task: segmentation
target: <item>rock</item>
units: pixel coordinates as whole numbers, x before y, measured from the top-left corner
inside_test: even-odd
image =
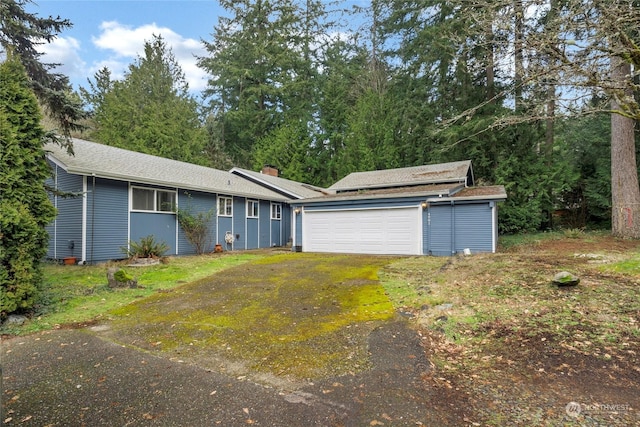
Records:
[[[123,270],[116,267],[111,267],[107,269],[107,274],[108,286],[111,288],[124,288],[122,287],[137,288],[137,281],[131,277]],[[126,280],[122,280],[123,276]],[[120,278],[121,280],[117,280]]]
[[[552,283],[558,286],[575,286],[580,283],[580,279],[576,276],[566,271],[558,273],[553,277]]]
[[[444,311],[444,310],[448,310],[452,308],[453,306],[453,304],[451,303],[444,303],[446,304],[441,304],[435,307],[436,309]]]
[[[20,326],[24,324],[27,320],[27,317],[21,315],[17,315],[13,314],[8,316],[4,323],[6,325]]]
[[[411,319],[415,317],[415,314],[411,312],[405,311],[398,311],[399,315],[405,318],[407,318]]]

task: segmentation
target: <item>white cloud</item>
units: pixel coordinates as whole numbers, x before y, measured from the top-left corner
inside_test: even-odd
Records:
[[[82,60],[81,56],[80,42],[72,37],[58,37],[50,43],[39,45],[39,52],[43,53],[41,59],[43,63],[60,64],[54,71],[67,75],[72,80],[83,77],[85,74],[86,63]]]
[[[92,39],[93,44],[100,49],[110,52],[108,58],[92,64],[92,75],[101,68],[106,66],[111,70],[113,78],[121,78],[128,65],[132,63],[138,56],[144,56],[144,43],[151,40],[155,34],[161,36],[170,49],[185,75],[191,91],[199,91],[205,88],[207,76],[205,71],[196,66],[196,56],[205,56],[206,52],[199,40],[184,37],[167,27],[160,27],[154,23],[135,27],[128,26],[115,21],[108,21],[100,24],[100,34]]]

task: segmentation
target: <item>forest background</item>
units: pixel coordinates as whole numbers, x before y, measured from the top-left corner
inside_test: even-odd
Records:
[[[640,196],[637,179],[635,124],[638,114],[636,65],[640,57],[640,7],[636,1],[527,0],[373,1],[366,7],[344,10],[339,3],[313,0],[219,1],[227,14],[219,19],[208,39],[202,39],[208,55],[198,58],[198,65],[208,72],[209,79],[204,98],[195,98],[189,91],[184,75],[166,42],[159,35],[146,42],[144,54],[131,64],[122,80],[113,80],[109,68],[100,69],[75,96],[89,116],[82,123],[85,129],[72,135],[106,144],[223,169],[236,166],[258,170],[267,163],[278,168],[282,177],[325,187],[352,172],[471,159],[478,183],[505,185],[509,197],[500,210],[500,232],[509,233],[558,228],[611,227],[616,235],[616,223],[625,237],[640,237]],[[617,193],[635,197],[621,203]],[[616,177],[616,171],[626,171],[627,175]]]

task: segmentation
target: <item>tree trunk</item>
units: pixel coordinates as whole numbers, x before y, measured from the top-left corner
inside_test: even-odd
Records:
[[[617,237],[640,239],[640,190],[638,179],[635,150],[634,127],[635,121],[616,112],[622,111],[618,100],[615,95],[612,100],[611,131],[611,176],[612,208],[612,234]],[[620,58],[613,56],[611,62],[612,80],[620,83],[619,87],[631,87],[624,84],[627,79],[631,78],[631,66]],[[632,97],[633,93],[626,90],[619,95]]]
[[[517,114],[522,111],[523,88],[524,74],[524,56],[523,52],[524,38],[524,9],[522,0],[514,0],[514,64],[515,68],[514,85],[515,110]]]

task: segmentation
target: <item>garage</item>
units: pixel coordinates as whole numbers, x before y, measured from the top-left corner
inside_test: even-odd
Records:
[[[409,255],[421,255],[422,237],[422,209],[418,206],[412,207],[355,209],[333,210],[314,210],[306,209],[302,214],[302,247],[304,252],[324,252]]]

